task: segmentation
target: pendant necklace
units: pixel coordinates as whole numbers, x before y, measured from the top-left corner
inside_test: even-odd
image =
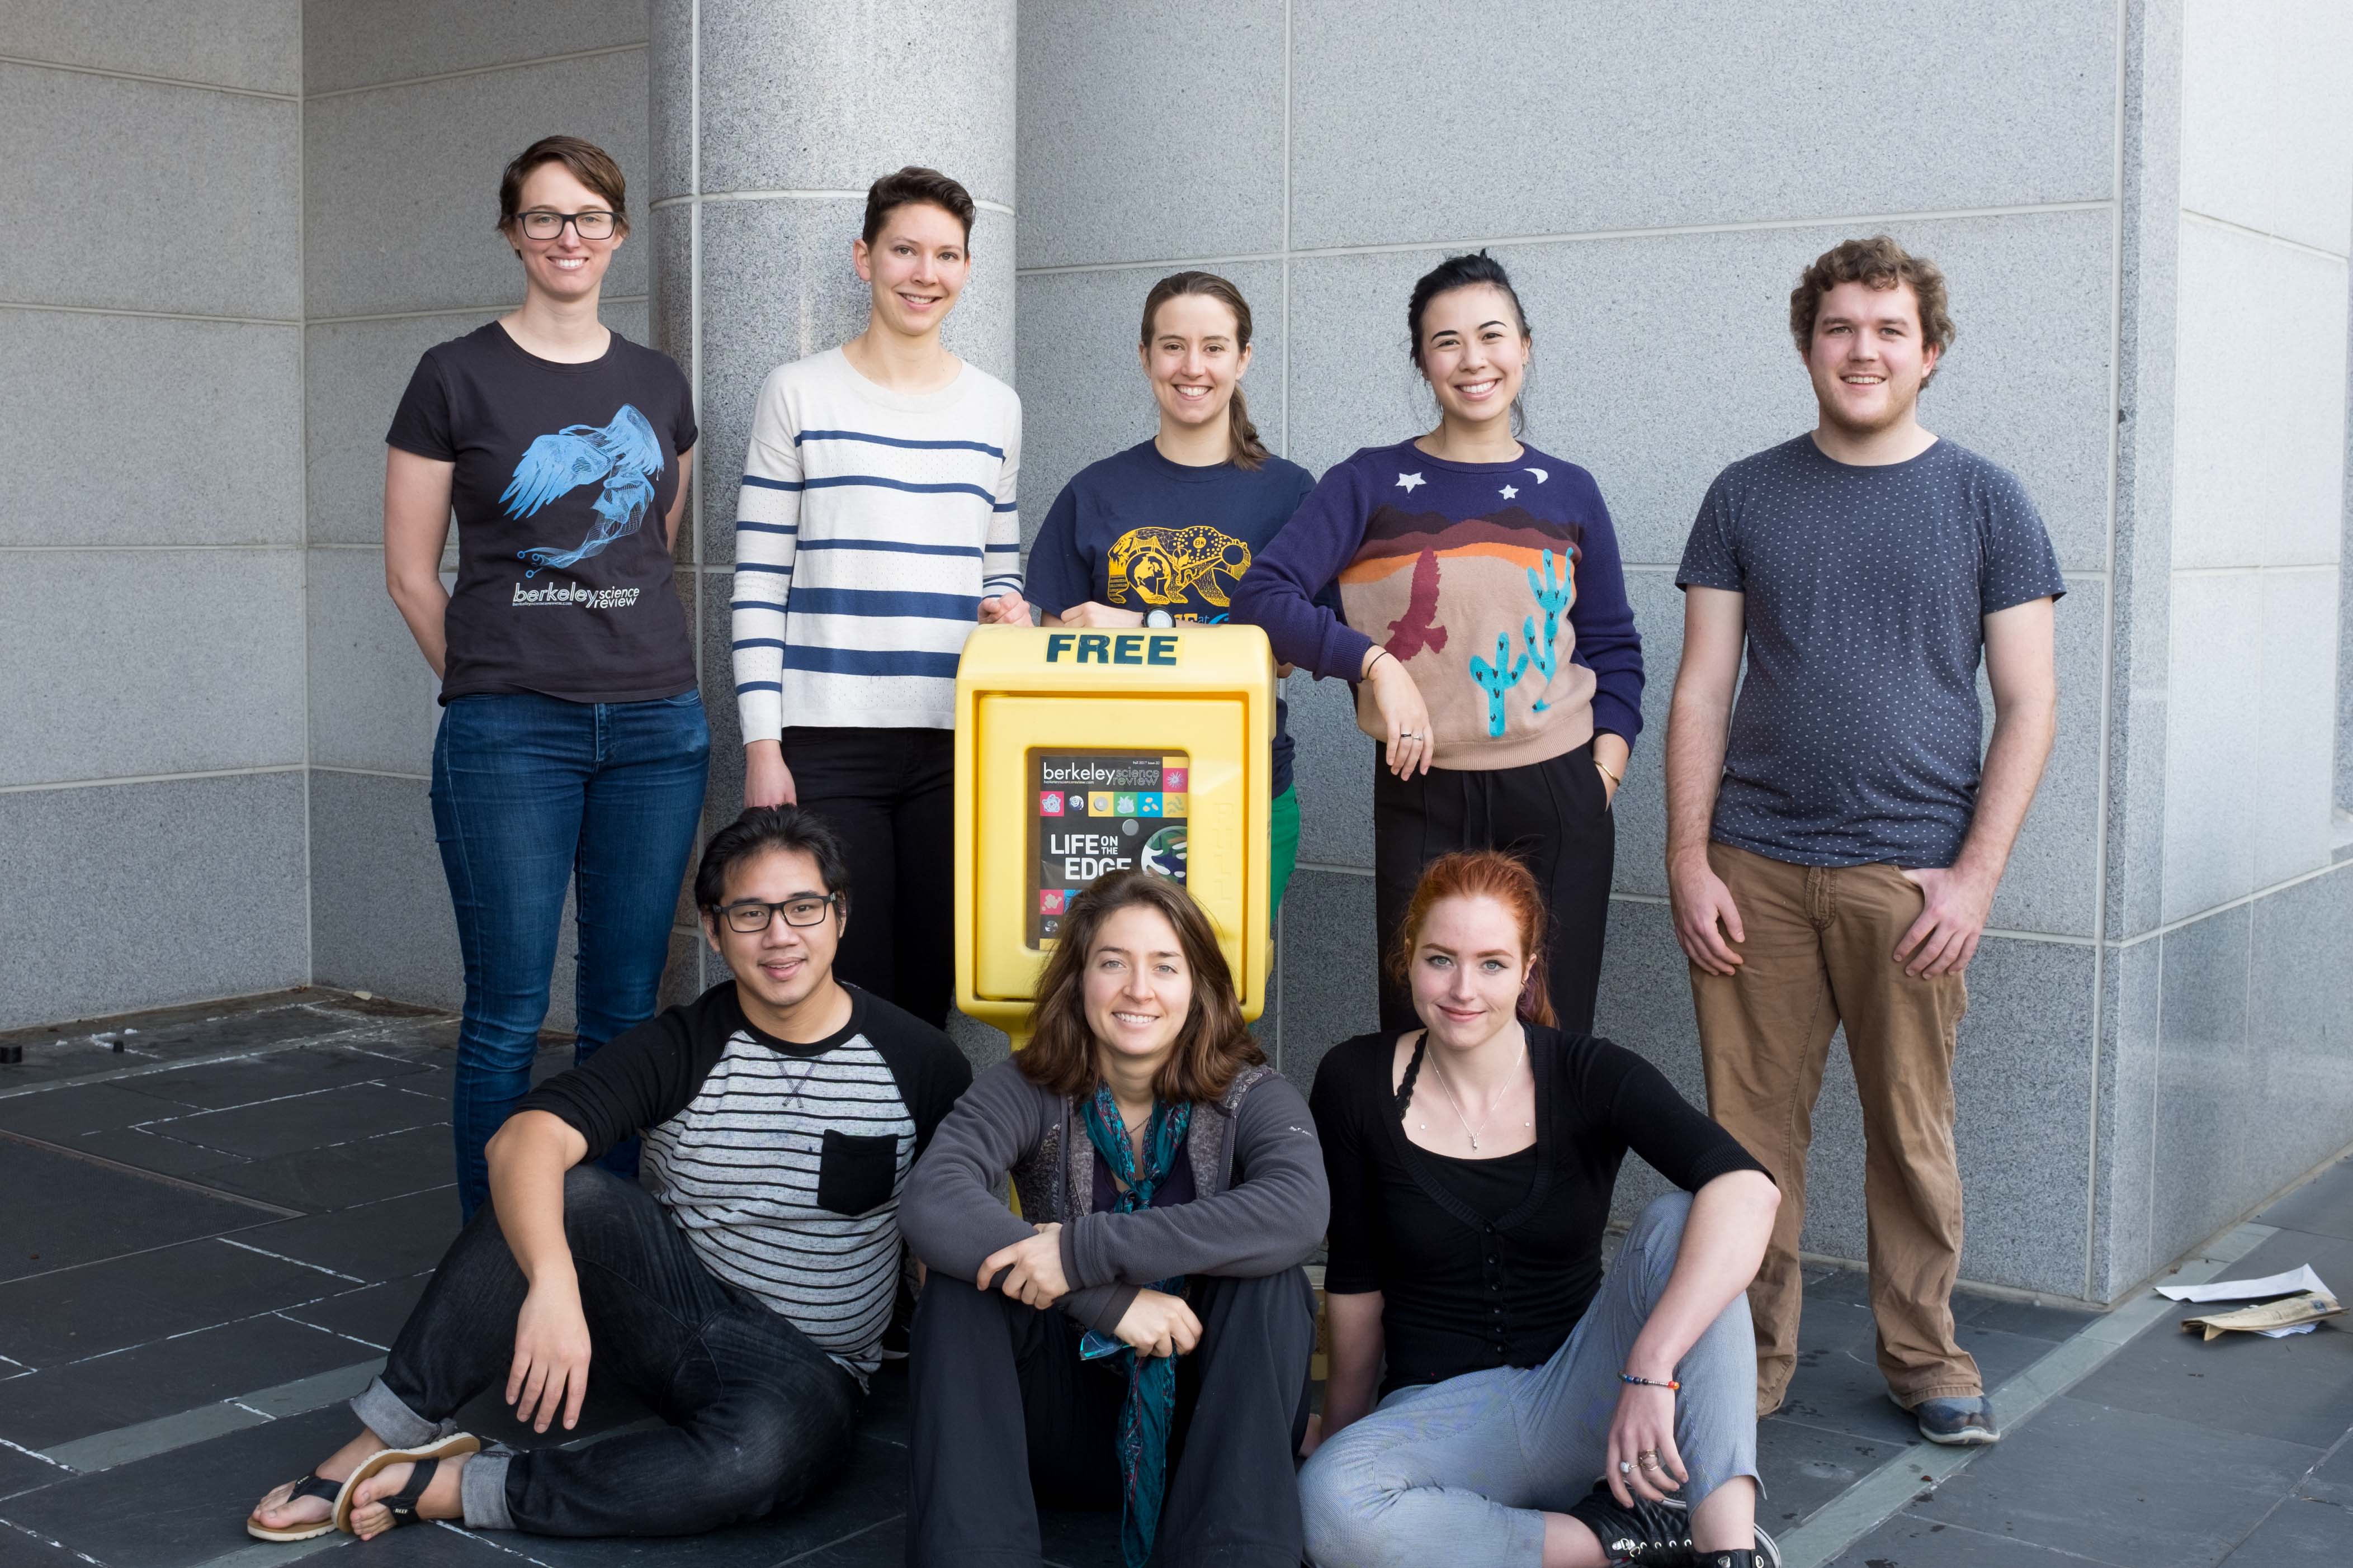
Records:
[[[1480,1139],[1493,1115],[1494,1107],[1492,1101],[1477,1130],[1472,1127],[1447,1079],[1447,1076],[1437,1061],[1433,1060],[1430,1065],[1441,1089],[1462,1125],[1473,1153],[1477,1152],[1481,1146]],[[1514,1080],[1519,1068],[1526,1062],[1527,1047],[1524,1036],[1523,1049],[1512,1075]],[[1533,1127],[1531,1120],[1523,1123],[1524,1129]],[[1421,1130],[1427,1131],[1426,1122],[1421,1124]]]

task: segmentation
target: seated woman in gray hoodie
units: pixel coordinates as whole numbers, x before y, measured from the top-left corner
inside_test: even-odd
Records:
[[[1293,1458],[1303,1433],[1315,1304],[1301,1265],[1322,1241],[1329,1210],[1324,1169],[1305,1102],[1250,1039],[1212,924],[1180,885],[1139,871],[1103,877],[1072,901],[1039,987],[1029,1047],[979,1077],[948,1116],[908,1180],[899,1213],[903,1234],[929,1270],[912,1333],[912,1563],[1035,1565],[1041,1560],[1037,1506],[1123,1510],[1122,1552],[1132,1568],[1154,1553],[1171,1565],[1207,1562],[1296,1568],[1304,1547]],[[1021,1205],[1017,1216],[991,1192],[1008,1173]]]

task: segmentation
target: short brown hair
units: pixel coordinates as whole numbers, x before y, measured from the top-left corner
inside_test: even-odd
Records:
[[[627,235],[630,230],[626,206],[626,182],[618,164],[602,148],[581,138],[559,134],[541,139],[508,163],[501,179],[499,230],[509,231],[518,219],[522,185],[530,174],[548,163],[560,163],[607,202],[616,216],[616,235]]]
[[[1878,290],[1908,284],[1915,298],[1925,346],[1934,346],[1942,356],[1957,334],[1949,313],[1945,276],[1933,261],[1907,253],[1892,237],[1883,234],[1865,239],[1846,239],[1818,258],[1806,268],[1790,297],[1790,329],[1800,352],[1809,351],[1821,298],[1837,286],[1860,281]]]
[[[1246,1027],[1229,970],[1209,919],[1181,885],[1143,870],[1123,870],[1103,877],[1078,894],[1062,918],[1056,947],[1039,980],[1029,1044],[1016,1056],[1025,1076],[1043,1089],[1070,1098],[1090,1094],[1100,1079],[1093,1035],[1085,1015],[1084,975],[1093,944],[1108,918],[1124,909],[1147,906],[1162,914],[1174,929],[1192,982],[1191,1004],[1176,1046],[1155,1080],[1154,1092],[1163,1101],[1214,1102],[1221,1098],[1243,1067],[1264,1063],[1265,1057]]]
[[[971,229],[976,211],[975,201],[961,184],[933,167],[908,165],[874,182],[868,193],[861,238],[870,247],[879,237],[885,217],[899,207],[911,205],[933,205],[958,219],[964,230],[965,247],[969,249]]]
[[[1184,295],[1209,298],[1227,306],[1236,319],[1236,353],[1250,348],[1253,328],[1251,310],[1238,288],[1225,278],[1201,270],[1185,270],[1166,276],[1153,286],[1145,301],[1140,342],[1148,349],[1155,335],[1157,311],[1166,301]],[[1250,417],[1241,387],[1236,383],[1229,406],[1229,461],[1244,470],[1261,470],[1270,454]]]
[[[1457,851],[1440,857],[1424,868],[1386,958],[1390,979],[1409,991],[1411,956],[1432,907],[1451,898],[1491,898],[1514,918],[1524,956],[1533,960],[1515,1009],[1524,1021],[1550,1026],[1557,1022],[1550,999],[1546,952],[1548,907],[1534,876],[1523,862],[1502,850]]]

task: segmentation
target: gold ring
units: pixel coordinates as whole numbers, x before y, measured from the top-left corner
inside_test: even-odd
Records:
[[[1639,1462],[1644,1469],[1655,1469],[1661,1468],[1661,1462],[1658,1454],[1654,1451],[1645,1451],[1637,1456]]]

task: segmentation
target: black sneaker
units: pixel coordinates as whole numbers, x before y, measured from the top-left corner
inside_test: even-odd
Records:
[[[1611,1565],[1638,1564],[1644,1568],[1688,1568],[1694,1560],[1685,1511],[1679,1502],[1652,1502],[1635,1495],[1630,1508],[1619,1503],[1605,1482],[1597,1482],[1592,1490],[1566,1511],[1585,1524],[1595,1533]]]
[[[1745,1551],[1703,1551],[1694,1547],[1690,1562],[1696,1568],[1781,1568],[1782,1557],[1777,1542],[1761,1524],[1754,1524],[1755,1547]],[[1662,1505],[1681,1512],[1686,1506],[1679,1498],[1668,1498]]]
[[[1566,1510],[1593,1530],[1614,1568],[1780,1568],[1782,1559],[1777,1543],[1762,1526],[1755,1527],[1756,1546],[1748,1550],[1700,1552],[1692,1545],[1685,1504],[1672,1497],[1655,1503],[1636,1497],[1631,1509],[1620,1506],[1605,1482],[1597,1482],[1593,1491]]]

